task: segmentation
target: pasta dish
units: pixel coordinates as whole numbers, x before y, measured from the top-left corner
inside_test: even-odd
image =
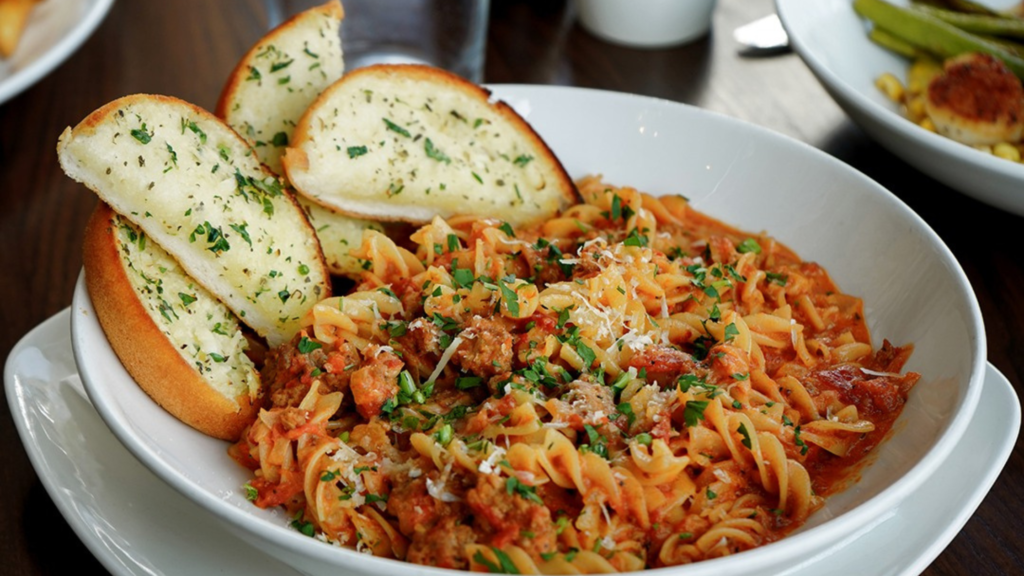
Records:
[[[584,201],[536,227],[520,228],[485,218],[434,219],[403,242],[370,230],[354,253],[366,270],[349,293],[317,303],[294,340],[269,352],[262,372],[266,407],[230,453],[255,473],[247,488],[257,507],[285,507],[296,529],[330,544],[411,562],[456,569],[515,574],[629,571],[688,563],[733,554],[775,541],[802,524],[829,494],[839,491],[892,426],[919,374],[901,372],[912,347],[871,344],[860,299],[840,292],[822,267],[805,261],[768,236],[742,233],[692,209],[681,196],[656,197],[589,177],[577,183]]]

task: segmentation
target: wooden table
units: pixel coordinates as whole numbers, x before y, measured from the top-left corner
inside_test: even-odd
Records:
[[[638,93],[688,103],[761,125],[827,151],[882,183],[915,209],[951,247],[972,281],[985,318],[990,359],[1020,390],[1024,373],[1024,255],[1020,232],[1024,221],[959,194],[917,172],[867,138],[831,100],[795,54],[766,58],[741,58],[730,34],[733,27],[772,12],[771,0],[720,0],[711,36],[692,44],[667,50],[641,51],[605,44],[587,33],[574,20],[572,2],[493,0],[485,74],[486,82],[571,85]],[[224,79],[242,53],[266,30],[266,14],[260,1],[161,0],[155,1],[121,0],[115,4],[105,21],[76,54],[39,83],[0,107],[0,357],[5,358],[15,342],[34,326],[69,305],[81,264],[80,241],[96,197],[65,177],[57,165],[54,149],[58,133],[102,104],[125,94],[143,92],[170,94],[212,109]],[[11,575],[64,574],[68,565],[81,574],[103,570],[59,514],[30,465],[14,427],[6,401],[0,400],[0,557],[0,572]],[[1024,480],[1024,451],[1019,444],[998,482],[963,531],[927,570],[927,574],[1024,574],[1024,491],[1013,485]]]

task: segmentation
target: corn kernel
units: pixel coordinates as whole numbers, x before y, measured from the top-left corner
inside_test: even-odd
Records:
[[[908,91],[913,94],[923,93],[934,78],[942,72],[942,67],[940,63],[930,58],[921,58],[916,60],[911,66],[908,72]]]
[[[919,122],[926,117],[926,108],[925,99],[922,97],[913,97],[908,100],[907,107],[907,115],[913,122]]]
[[[926,117],[919,122],[919,126],[927,130],[932,132],[936,132],[936,128],[932,120]]]
[[[1017,147],[1009,143],[1003,142],[996,144],[993,148],[993,155],[1016,162],[1021,161],[1021,156]]]
[[[890,73],[884,73],[876,79],[875,86],[881,91],[891,100],[895,102],[902,102],[904,94],[904,89],[900,80]]]

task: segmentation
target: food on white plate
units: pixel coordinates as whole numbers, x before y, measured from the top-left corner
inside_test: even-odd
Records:
[[[0,0],[0,57],[7,58],[14,53],[24,32],[30,14],[34,7],[40,0]]]
[[[1021,140],[1024,129],[1024,90],[1020,77],[1024,75],[1024,43],[1024,20],[1014,13],[1000,13],[969,4],[953,4],[943,7],[932,6],[933,2],[913,2],[907,9],[882,0],[855,0],[854,9],[873,23],[869,36],[880,45],[912,59],[905,83],[890,71],[877,77],[876,85],[888,98],[900,105],[907,118],[926,129],[993,155],[1017,162],[1021,160],[1024,144]]]
[[[256,415],[259,403],[259,377],[256,366],[247,354],[248,343],[234,314],[216,298],[186,274],[172,257],[137,227],[100,201],[87,226],[83,246],[85,280],[97,317],[113,349],[135,381],[160,405],[176,417],[205,434],[227,440],[235,440]]]
[[[576,189],[558,160],[525,121],[503,102],[491,100],[488,91],[448,72],[420,65],[377,65],[348,72],[314,102],[300,120],[282,160],[287,176],[298,193],[320,204],[356,217],[424,223],[439,215],[445,218],[461,214],[487,215],[518,225],[547,219],[576,200]]]
[[[1024,90],[1019,79],[1010,72],[1002,62],[990,55],[981,53],[969,53],[947,60],[944,64],[942,73],[938,75],[929,83],[925,100],[927,114],[940,134],[969,145],[993,145],[1003,142],[1018,142],[1024,130]]]
[[[283,176],[281,157],[301,116],[322,91],[340,78],[344,68],[339,29],[344,13],[340,3],[335,0],[295,15],[260,39],[237,64],[219,98],[216,113],[252,145],[260,161],[277,174]],[[315,203],[303,197],[298,197],[320,240],[328,268],[332,274],[354,276],[362,272],[363,263],[350,256],[350,251],[359,246],[364,229],[382,230],[380,224],[367,220],[349,217]]]
[[[435,68],[375,66],[346,74],[316,97],[291,133],[282,164],[292,186],[319,206],[372,219],[423,224],[408,239],[365,228],[349,256],[362,264],[353,290],[332,299],[319,239],[285,184],[263,166],[259,152],[221,120],[183,101],[161,96],[131,95],[104,106],[62,135],[57,149],[65,171],[104,199],[86,238],[87,286],[112,345],[140,385],[179,418],[211,435],[233,439],[229,454],[255,473],[246,491],[259,507],[285,506],[294,528],[331,544],[421,564],[468,570],[513,573],[612,572],[685,564],[742,552],[784,537],[850,481],[890,430],[920,375],[902,371],[913,347],[871,344],[861,299],[841,293],[822,267],[801,259],[769,236],[743,233],[692,209],[682,196],[655,197],[591,177],[575,183],[528,123],[479,87]],[[247,339],[231,312],[270,343],[268,355],[248,363]],[[237,109],[273,105],[274,95],[233,87]],[[259,125],[239,115],[233,124],[265,135],[288,120],[290,111]],[[189,394],[168,387],[165,374],[188,380]],[[265,81],[296,63],[268,65]],[[280,32],[299,36],[320,29],[310,25]]]
[[[419,564],[492,573],[557,574],[627,571],[684,564],[733,554],[775,541],[800,526],[827,496],[843,489],[890,430],[919,374],[901,372],[912,347],[871,346],[861,299],[841,293],[823,268],[800,258],[769,236],[745,234],[694,210],[679,196],[654,197],[588,177],[578,185],[584,200],[543,221],[523,227],[485,216],[437,218],[411,235],[414,253],[399,247],[399,240],[368,233],[360,254],[374,264],[350,293],[318,303],[293,341],[270,352],[262,373],[267,407],[230,453],[255,472],[248,494],[261,507],[284,506],[294,528],[329,543]]]
[[[146,233],[147,237],[169,252],[194,279],[228,306],[247,325],[274,346],[288,340],[298,331],[303,317],[315,303],[330,294],[331,288],[319,242],[300,207],[275,176],[264,169],[247,143],[217,117],[193,105],[167,96],[131,95],[113,101],[93,112],[73,129],[66,129],[58,142],[59,161],[66,174],[96,192],[100,198]]]

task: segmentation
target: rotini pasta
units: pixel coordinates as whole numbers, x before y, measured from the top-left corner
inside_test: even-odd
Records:
[[[692,209],[682,197],[659,198],[589,178],[577,183],[584,201],[537,227],[516,229],[503,222],[477,218],[436,219],[413,234],[408,245],[371,230],[353,255],[371,264],[350,293],[316,304],[295,340],[270,352],[262,372],[270,404],[230,452],[256,473],[248,488],[258,506],[285,506],[296,528],[330,543],[377,555],[448,568],[520,574],[601,573],[682,564],[741,552],[780,538],[803,523],[889,430],[919,375],[902,371],[911,347],[871,346],[859,299],[841,294],[821,267],[804,261],[768,236],[743,234]]]

